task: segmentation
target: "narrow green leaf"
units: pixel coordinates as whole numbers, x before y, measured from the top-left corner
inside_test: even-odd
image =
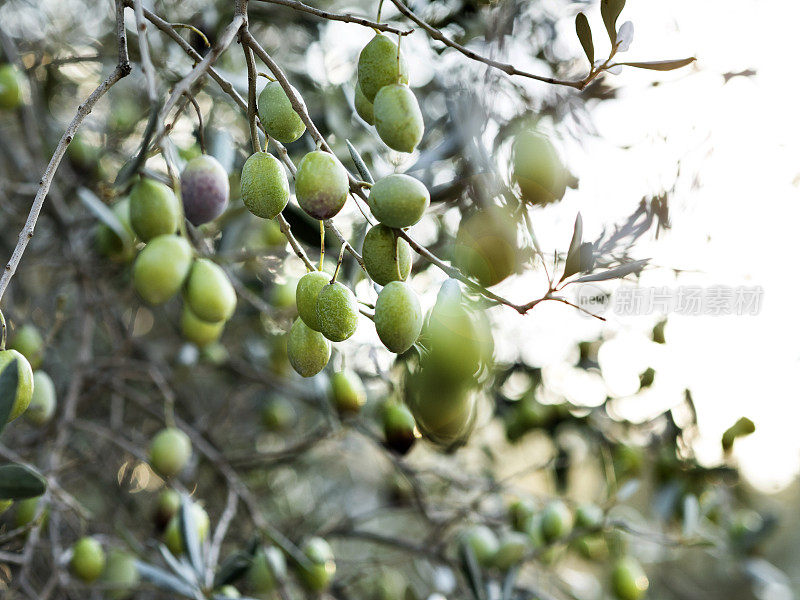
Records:
[[[625,5],[625,0],[601,0],[601,14],[613,47],[615,44],[616,46],[617,38],[616,22]]]
[[[40,475],[29,469],[19,464],[9,464],[0,466],[0,499],[9,500],[19,500],[37,497],[45,493],[46,486],[46,482]]]
[[[561,281],[574,274],[580,272],[581,262],[582,226],[582,219],[580,213],[578,213],[575,220],[573,233],[568,252],[565,266]]]
[[[126,231],[116,214],[92,192],[86,188],[82,187],[77,190],[78,196],[81,201],[102,223],[106,225],[123,241],[127,240],[131,237]]]
[[[581,12],[576,17],[576,32],[580,42],[589,61],[591,67],[594,63],[594,59],[595,55],[591,29],[587,18],[585,14]]]
[[[16,397],[18,381],[18,366],[17,359],[13,359],[0,373],[0,434],[4,428],[12,411]]]
[[[140,561],[136,561],[137,570],[142,578],[151,583],[162,590],[189,598],[196,598],[200,590],[188,584],[171,574],[159,568]]]
[[[114,182],[114,186],[120,188],[125,187],[132,177],[137,174],[146,161],[148,149],[152,138],[155,132],[161,107],[160,102],[156,105],[152,106],[148,121],[139,150],[135,156],[126,162],[120,170]]]
[[[184,560],[175,557],[165,544],[162,543],[158,545],[158,549],[164,561],[180,579],[184,580],[187,584],[192,585],[198,583],[198,577],[193,568]]]
[[[215,575],[214,582],[214,587],[218,588],[234,582],[242,577],[246,573],[253,561],[253,553],[238,551],[227,557],[220,565]]]
[[[628,62],[616,63],[620,66],[627,66],[644,69],[659,71],[669,71],[679,69],[691,64],[696,60],[695,56],[682,59],[642,62]]]
[[[459,545],[459,555],[461,568],[466,578],[473,596],[477,600],[486,600],[486,593],[483,584],[483,580],[480,568],[471,546],[467,543],[463,543]]]
[[[576,282],[588,282],[622,278],[630,274],[636,273],[640,272],[650,259],[642,259],[616,267],[602,272],[584,276],[573,281]]]
[[[358,171],[363,180],[370,184],[374,183],[374,179],[362,158],[358,152],[348,139],[346,141],[347,147]]]
[[[181,506],[179,512],[179,524],[180,534],[183,541],[184,549],[190,563],[198,575],[202,577],[203,573],[203,563],[197,525],[192,508],[192,501],[188,496],[184,495],[181,500]]]

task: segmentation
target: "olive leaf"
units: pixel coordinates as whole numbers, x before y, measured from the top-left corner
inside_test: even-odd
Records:
[[[358,171],[363,180],[370,184],[374,183],[374,179],[361,156],[349,140],[346,140],[347,147]]]
[[[618,52],[627,52],[632,44],[634,36],[634,29],[632,21],[625,21],[620,27],[618,33]]]
[[[585,14],[582,12],[576,16],[576,21],[575,23],[577,35],[591,66],[594,64],[594,57],[595,55],[591,29],[587,18]]]
[[[259,540],[255,538],[249,543],[247,550],[235,552],[226,558],[220,565],[214,577],[214,587],[218,588],[231,583],[241,578],[247,571],[252,563],[255,554],[259,545]]]
[[[123,242],[130,240],[130,235],[128,235],[122,223],[115,213],[92,192],[86,188],[81,187],[77,191],[78,196],[81,201],[101,222],[109,227],[119,238]]]
[[[459,544],[459,555],[460,565],[475,600],[486,600],[486,594],[483,585],[482,575],[476,558],[470,544],[466,543]]]
[[[114,182],[114,186],[118,188],[124,188],[132,177],[137,174],[145,163],[150,142],[155,132],[161,107],[159,102],[152,106],[148,122],[142,140],[140,148],[136,155],[125,163],[120,170]]]
[[[698,527],[700,515],[700,508],[697,496],[693,494],[687,494],[683,500],[683,517],[682,532],[684,537],[688,537],[694,534]]]
[[[0,373],[0,434],[4,428],[12,411],[16,397],[18,381],[18,364],[17,359],[13,359]]]
[[[678,69],[686,66],[696,61],[696,57],[690,57],[682,59],[643,62],[627,62],[617,63],[617,66],[627,66],[644,69],[659,71],[669,71]]]
[[[642,259],[622,265],[613,268],[602,272],[584,276],[574,280],[577,283],[599,281],[621,278],[631,274],[640,272],[649,261],[651,259]]]
[[[181,499],[181,504],[179,512],[179,532],[184,544],[184,549],[191,565],[201,577],[203,573],[203,564],[196,520],[192,508],[192,500],[185,494]]]
[[[141,578],[166,591],[182,595],[188,598],[193,598],[197,597],[196,588],[186,583],[177,577],[161,569],[140,561],[136,561],[136,566]]]
[[[625,5],[625,0],[601,0],[601,14],[613,47],[617,42],[617,37],[616,22]]]
[[[165,544],[158,544],[158,549],[162,557],[165,562],[179,578],[183,579],[189,585],[198,583],[198,575],[188,563],[175,557]]]
[[[38,474],[31,470],[19,464],[9,464],[0,466],[0,499],[9,500],[19,500],[37,497],[44,494],[46,486],[45,480]]]
[[[582,233],[582,218],[579,212],[575,220],[573,233],[568,252],[565,267],[560,282],[574,274],[580,272],[581,268],[581,255]]]

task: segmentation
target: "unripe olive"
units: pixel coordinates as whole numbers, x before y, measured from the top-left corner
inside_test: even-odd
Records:
[[[562,199],[566,190],[567,173],[556,150],[548,138],[541,134],[534,131],[524,131],[516,136],[513,147],[513,176],[520,189],[522,198],[528,202],[536,204],[548,204]]]
[[[306,127],[302,119],[292,106],[291,101],[281,85],[279,81],[271,81],[264,88],[258,97],[258,108],[259,118],[267,134],[284,144],[293,142],[300,138],[305,131]],[[290,86],[295,95],[305,107],[301,96],[294,87]]]
[[[164,535],[164,540],[167,547],[173,555],[177,556],[183,553],[185,548],[183,538],[180,529],[180,513],[176,513],[172,518],[167,526]],[[210,521],[207,513],[198,503],[194,502],[190,506],[191,515],[194,522],[197,537],[200,544],[204,542],[208,534],[210,526]]]
[[[603,524],[604,514],[602,508],[595,504],[587,503],[577,507],[575,514],[575,523],[576,527],[588,529],[597,529]]]
[[[321,290],[330,283],[330,276],[322,271],[311,271],[303,276],[298,282],[296,290],[296,303],[299,316],[308,327],[315,331],[320,331],[321,327],[317,318],[317,298]]]
[[[0,373],[16,359],[17,377],[17,387],[14,402],[10,413],[8,417],[8,422],[13,421],[27,409],[31,401],[33,395],[34,385],[33,373],[30,365],[28,361],[19,351],[13,350],[8,350],[0,351]]]
[[[423,216],[430,203],[430,194],[424,184],[418,180],[405,174],[392,174],[377,181],[371,188],[368,201],[372,214],[384,225],[395,228],[405,228],[416,224]]]
[[[333,374],[330,379],[330,392],[333,403],[335,407],[340,414],[353,414],[358,413],[366,402],[366,392],[360,377],[353,371],[349,369],[344,369]]]
[[[575,540],[573,546],[581,556],[588,560],[600,561],[606,559],[609,553],[608,545],[603,535],[599,533],[594,533],[582,536]]]
[[[258,217],[273,220],[287,205],[289,198],[289,182],[284,168],[276,158],[267,152],[256,152],[248,158],[243,167],[241,177],[241,194],[244,204],[251,213]]]
[[[418,427],[423,436],[435,443],[448,447],[462,444],[473,431],[477,414],[476,398],[471,387],[441,377],[436,370],[427,367],[423,367],[414,373],[409,373],[405,379],[405,400],[415,419]]]
[[[517,232],[513,218],[506,210],[498,207],[494,207],[473,213],[461,222],[454,246],[454,261],[457,267],[470,276],[475,278],[483,287],[490,287],[502,281],[514,272],[518,263]]]
[[[188,277],[185,296],[188,304],[194,314],[199,318],[208,322],[227,321],[232,315],[236,306],[236,292],[224,270],[218,265],[208,259],[202,258],[195,260]]]
[[[417,436],[415,431],[416,425],[414,418],[410,411],[405,405],[394,402],[389,402],[384,408],[382,416],[382,422],[385,439],[388,447],[399,454],[406,454],[415,443]]]
[[[33,391],[31,401],[27,409],[24,414],[26,419],[34,425],[41,426],[49,422],[55,412],[56,402],[56,392],[54,384],[50,376],[45,372],[40,370],[33,373]]]
[[[464,532],[462,539],[462,543],[466,544],[471,550],[479,566],[488,567],[492,565],[496,554],[500,546],[497,536],[491,529],[484,525],[474,525]]]
[[[100,543],[96,540],[90,537],[84,537],[77,541],[72,548],[72,556],[70,562],[70,567],[74,575],[86,583],[92,583],[102,574],[106,563],[106,558],[105,553]]]
[[[411,250],[407,241],[397,236],[393,229],[384,225],[376,225],[367,232],[362,247],[362,254],[367,272],[372,280],[379,285],[384,286],[392,281],[405,281],[411,272]]]
[[[612,589],[614,593],[619,600],[639,600],[643,598],[649,586],[649,581],[645,572],[641,565],[635,558],[628,556],[621,559],[616,563],[612,571],[611,578]]]
[[[267,430],[278,432],[287,430],[293,426],[297,419],[297,414],[293,404],[288,399],[281,397],[273,397],[264,403],[260,413],[262,426]]]
[[[555,500],[546,506],[542,513],[541,530],[543,536],[546,541],[551,542],[563,538],[569,534],[572,529],[572,515],[568,507],[560,500]]]
[[[320,220],[329,219],[338,213],[345,203],[349,189],[349,184],[347,172],[338,160],[330,153],[318,150],[307,153],[299,162],[295,178],[295,190],[298,203],[305,212],[314,218]]]
[[[186,239],[175,235],[162,235],[150,241],[137,257],[133,269],[133,280],[135,289],[146,302],[155,305],[164,303],[176,294],[180,289],[189,272],[192,262],[192,248]]]
[[[376,129],[382,141],[391,148],[399,152],[412,153],[423,137],[424,131],[424,125],[423,116],[415,96],[409,87],[404,84],[394,84],[382,87],[375,97],[373,105],[373,110]]]
[[[373,38],[361,51],[358,61],[358,85],[367,101],[372,102],[381,88],[399,82],[408,83],[408,70],[405,58],[394,41],[385,35],[378,33]]]
[[[189,437],[182,431],[174,427],[169,427],[162,430],[152,439],[150,447],[150,462],[154,471],[161,476],[167,478],[174,476],[182,470],[191,457],[192,449]]]
[[[504,571],[520,563],[530,549],[530,543],[528,537],[524,534],[516,531],[507,532],[501,537],[497,551],[494,557],[494,567]]]
[[[262,221],[261,232],[261,239],[267,248],[281,247],[285,247],[287,242],[287,238],[281,230],[280,225],[273,219]]]
[[[0,499],[0,515],[4,514],[13,504],[14,501],[9,499]]]
[[[19,528],[27,525],[33,522],[37,515],[43,498],[42,496],[18,500],[15,505],[15,510],[14,527]],[[49,517],[49,510],[46,506],[41,510],[40,521],[43,528],[46,524]]]
[[[133,230],[140,239],[146,242],[160,235],[175,233],[180,224],[181,210],[178,198],[168,186],[158,181],[142,177],[132,188],[129,199],[130,224]]]
[[[156,526],[159,530],[165,529],[171,520],[178,512],[180,508],[181,500],[180,494],[176,491],[170,488],[165,488],[160,493],[157,499],[156,505],[156,509],[154,513],[154,519]]]
[[[320,331],[325,337],[334,342],[344,341],[353,335],[357,328],[359,319],[358,305],[354,294],[350,289],[338,282],[326,284],[321,290],[317,297],[316,313]]]
[[[185,216],[193,225],[198,226],[211,221],[223,213],[229,202],[230,187],[228,174],[222,165],[213,156],[203,155],[189,161],[181,174],[181,195]]]
[[[112,205],[111,210],[117,218],[122,226],[124,236],[122,237],[113,229],[104,223],[99,224],[95,231],[95,244],[98,252],[116,262],[128,262],[135,257],[136,236],[130,223],[130,206],[129,198],[125,198]]]
[[[320,372],[326,365],[330,357],[331,349],[330,342],[320,333],[309,328],[302,319],[298,318],[294,322],[289,332],[287,340],[287,349],[289,361],[296,372],[304,377],[310,377]]]
[[[241,596],[240,592],[232,585],[227,585],[220,587],[217,591],[218,595],[224,598],[240,598]]]
[[[423,322],[423,316],[418,297],[408,284],[396,280],[387,284],[379,293],[375,306],[374,320],[377,333],[381,341],[390,351],[400,354],[409,349],[417,340],[421,331]]]
[[[404,574],[396,569],[390,568],[381,569],[380,578],[378,582],[377,593],[374,600],[406,600],[409,596],[409,585]]]
[[[278,585],[286,576],[286,561],[282,552],[277,547],[261,548],[257,551],[247,572],[246,578],[249,589],[258,594],[267,594],[275,590]]]
[[[302,549],[303,552],[310,563],[308,567],[299,564],[298,574],[303,584],[311,591],[319,592],[327,589],[336,571],[336,566],[333,553],[329,545],[324,539],[317,537],[313,537],[306,542]]]
[[[364,121],[371,125],[374,125],[374,119],[373,104],[364,95],[358,82],[355,87],[354,105],[357,113]]]
[[[9,344],[9,348],[17,351],[27,359],[32,369],[37,369],[41,363],[44,350],[44,340],[38,329],[32,323],[25,323],[16,331]]]
[[[196,316],[188,306],[184,306],[182,311],[181,320],[181,332],[184,338],[198,347],[202,348],[218,340],[224,329],[226,321],[210,322],[203,320]]]
[[[0,109],[7,110],[13,110],[22,104],[22,100],[21,75],[16,67],[10,64],[0,65]]]
[[[534,515],[536,512],[536,505],[531,499],[525,498],[514,501],[509,507],[509,513],[511,525],[515,531],[526,532],[530,530]]]
[[[119,551],[113,551],[109,553],[105,570],[103,576],[104,585],[109,589],[108,597],[114,600],[121,600],[130,596],[133,589],[137,587],[139,582],[140,577],[136,562],[136,557],[130,554]]]

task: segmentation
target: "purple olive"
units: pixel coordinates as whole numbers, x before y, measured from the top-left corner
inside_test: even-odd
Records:
[[[229,201],[229,185],[228,174],[220,163],[210,155],[203,155],[188,162],[181,175],[181,193],[185,216],[193,225],[198,226],[213,220],[225,211]]]

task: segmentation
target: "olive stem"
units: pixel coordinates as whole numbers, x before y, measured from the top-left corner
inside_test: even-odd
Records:
[[[254,153],[262,151],[256,123],[257,106],[256,91],[256,83],[257,73],[252,49],[246,44],[242,43],[242,47],[246,61],[248,77],[248,98],[247,109],[252,149]]]
[[[204,133],[204,129],[202,115],[199,105],[191,92],[188,91],[184,93],[195,110],[198,120],[198,141],[202,154],[206,154],[206,149]]]
[[[376,22],[379,24],[381,21],[382,9],[384,1],[385,0],[380,0],[377,12],[376,18]]]
[[[330,282],[331,284],[335,283],[337,278],[340,267],[343,261],[343,258],[346,247],[343,243],[340,248],[340,252],[339,253],[336,267]]]
[[[276,81],[276,79],[270,75],[264,72],[258,71],[257,76],[263,77],[272,82]]]
[[[6,349],[7,328],[5,319],[1,310],[0,313],[0,351],[5,351]]]

